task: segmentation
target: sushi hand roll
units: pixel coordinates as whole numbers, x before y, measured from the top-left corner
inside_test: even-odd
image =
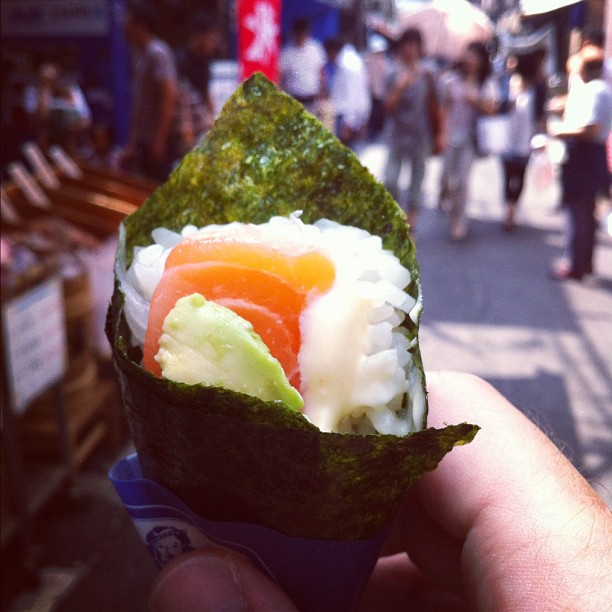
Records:
[[[261,225],[236,223],[201,228],[185,227],[181,233],[153,232],[161,241],[137,251],[125,278],[138,302],[128,301],[125,308],[130,320],[142,316],[133,329],[147,329],[144,338],[138,338],[144,349],[143,366],[152,373],[181,383],[219,386],[270,401],[278,400],[299,411],[323,432],[405,435],[423,428],[425,398],[403,322],[407,316],[416,324],[421,302],[403,291],[412,278],[394,255],[382,247],[382,240],[364,230],[325,220],[306,226],[295,213],[287,217],[276,217]],[[252,336],[259,340],[260,352],[254,350]]]
[[[106,326],[142,473],[180,498],[192,511],[208,520],[255,525],[290,538],[357,543],[385,533],[407,489],[455,446],[470,442],[479,428],[466,423],[428,429],[425,379],[418,342],[418,326],[422,303],[418,267],[402,210],[357,158],[298,103],[258,74],[237,88],[204,141],[188,154],[169,178],[122,226],[116,264],[116,284]]]

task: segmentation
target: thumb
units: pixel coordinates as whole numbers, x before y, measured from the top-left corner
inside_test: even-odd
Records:
[[[223,549],[201,549],[179,556],[162,569],[153,584],[149,599],[149,607],[152,612],[188,612],[247,611],[254,612],[270,610],[297,612],[297,609],[284,592],[267,576],[255,567],[243,556],[237,553]]]

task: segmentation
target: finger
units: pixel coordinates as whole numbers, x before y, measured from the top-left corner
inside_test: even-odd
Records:
[[[438,485],[439,477],[431,488],[434,495],[440,495],[426,509],[417,491],[428,491],[427,483],[433,475],[426,475],[420,487],[409,491],[400,509],[391,534],[385,546],[385,555],[406,550],[415,564],[428,576],[440,586],[458,593],[463,593],[463,578],[461,564],[463,542],[469,526],[473,524],[475,513],[456,512],[467,496],[471,502],[474,486],[467,482],[466,491],[451,492],[450,485],[461,472],[453,469],[449,474],[448,481]],[[428,374],[430,411],[429,425],[440,427],[449,422],[456,423],[462,421],[481,423],[472,413],[458,412],[462,401],[467,401],[472,412],[481,400],[474,395],[490,390],[479,379],[448,374],[449,381],[442,375]],[[461,447],[454,450],[436,470],[445,469],[452,456],[463,454],[470,447]],[[440,512],[448,506],[449,520],[440,521]],[[467,477],[474,478],[474,472],[468,472]],[[459,519],[465,522],[459,526],[455,524]],[[449,402],[446,396],[453,393]],[[482,431],[477,434],[477,439],[482,436]],[[491,405],[489,397],[486,404]],[[487,465],[492,462],[487,458]]]
[[[466,420],[482,427],[471,444],[454,449],[433,472],[426,475],[415,487],[415,492],[429,515],[442,529],[464,544],[462,551],[462,580],[470,603],[477,609],[547,609],[567,607],[593,609],[593,592],[606,578],[610,565],[608,546],[612,523],[609,512],[589,485],[547,437],[534,425],[489,385],[474,377],[448,373],[429,375],[430,424],[436,427]],[[412,557],[425,556],[420,541],[418,549],[408,547]]]
[[[429,425],[436,427],[463,421],[473,422],[481,427],[473,442],[466,446],[455,448],[441,463],[436,470],[426,475],[416,487],[419,497],[435,519],[456,538],[463,540],[480,512],[498,503],[505,510],[523,514],[529,509],[529,514],[552,518],[556,517],[561,505],[564,511],[579,510],[582,503],[604,505],[589,485],[551,441],[530,421],[493,388],[481,379],[469,375],[450,373],[434,373],[427,376],[430,407]],[[550,499],[555,499],[557,503],[551,504]]]
[[[297,608],[273,581],[256,568],[243,556],[235,552],[218,549],[207,549],[190,552],[175,559],[162,569],[154,582],[149,599],[149,607],[154,612],[215,612],[222,610],[229,612],[237,611],[262,612],[272,610],[296,612]]]
[[[365,590],[360,602],[359,612],[377,612],[381,610],[389,611],[406,609],[406,601],[410,601],[413,595],[420,587],[423,581],[423,574],[410,561],[405,553],[402,553],[380,559]]]
[[[394,524],[390,536],[385,545],[383,554],[393,554],[401,551],[410,553],[411,561],[441,588],[461,594],[463,590],[461,568],[461,559],[463,542],[452,536],[436,522],[424,508],[416,493],[413,489],[406,495]]]
[[[462,599],[455,594],[440,588],[430,583],[419,569],[408,559],[407,555],[402,553],[380,559],[366,588],[360,603],[359,612],[404,612],[408,609],[423,612],[450,612],[461,611],[465,609]]]

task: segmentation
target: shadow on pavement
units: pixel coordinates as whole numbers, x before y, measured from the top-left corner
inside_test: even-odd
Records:
[[[535,376],[527,378],[502,378],[486,377],[488,382],[498,390],[544,432],[583,474],[588,479],[591,475],[585,472],[582,463],[582,450],[570,406],[570,402],[563,377],[540,371]]]
[[[487,323],[495,325],[527,326],[540,329],[577,331],[576,324],[564,302],[560,284],[548,277],[552,261],[559,255],[559,249],[554,243],[555,233],[530,226],[520,227],[510,234],[501,231],[499,222],[487,220],[471,220],[468,238],[461,242],[451,242],[446,235],[446,220],[444,214],[430,210],[420,227],[421,231],[417,236],[417,256],[420,268],[425,301],[425,315],[428,320],[437,321],[441,320],[458,323]]]
[[[598,483],[610,470],[609,460],[612,456],[612,441],[608,433],[612,430],[612,414],[608,413],[607,425],[599,435],[584,443],[580,441],[564,377],[541,371],[536,376],[528,378],[504,378],[484,377],[490,383],[518,408],[548,436],[586,479],[593,484]],[[586,460],[587,455],[592,459],[587,464]],[[593,461],[593,455],[599,459]]]

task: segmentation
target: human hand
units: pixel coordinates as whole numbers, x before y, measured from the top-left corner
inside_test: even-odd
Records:
[[[232,611],[271,612],[297,612],[297,608],[275,583],[252,565],[245,557],[236,552],[217,548],[196,550],[177,557],[164,567],[155,580],[149,600],[149,609],[153,612],[216,612],[220,610]]]
[[[605,610],[609,603],[609,582],[612,565],[612,515],[598,496],[549,439],[490,386],[473,376],[451,373],[428,374],[431,427],[468,420],[482,426],[472,444],[456,449],[408,493],[381,558],[364,593],[360,612],[405,610],[407,606],[421,610],[524,610],[570,609],[585,611]],[[153,586],[150,601],[151,610],[296,610],[280,588],[236,552],[202,549],[177,558],[161,571]]]
[[[566,123],[562,119],[557,121],[549,121],[546,127],[546,131],[548,135],[554,138],[562,138],[567,129]]]
[[[546,112],[554,114],[560,116],[563,114],[567,101],[567,94],[553,96],[546,104]]]
[[[456,449],[444,458],[436,470],[424,476],[408,494],[384,551],[388,556],[379,561],[362,601],[362,610],[405,610],[408,600],[418,610],[526,610],[609,610],[612,563],[612,515],[590,486],[556,447],[543,433],[490,386],[477,378],[455,373],[429,373],[428,380],[430,409],[429,425],[439,427],[448,422],[470,421],[482,427],[470,445]]]

